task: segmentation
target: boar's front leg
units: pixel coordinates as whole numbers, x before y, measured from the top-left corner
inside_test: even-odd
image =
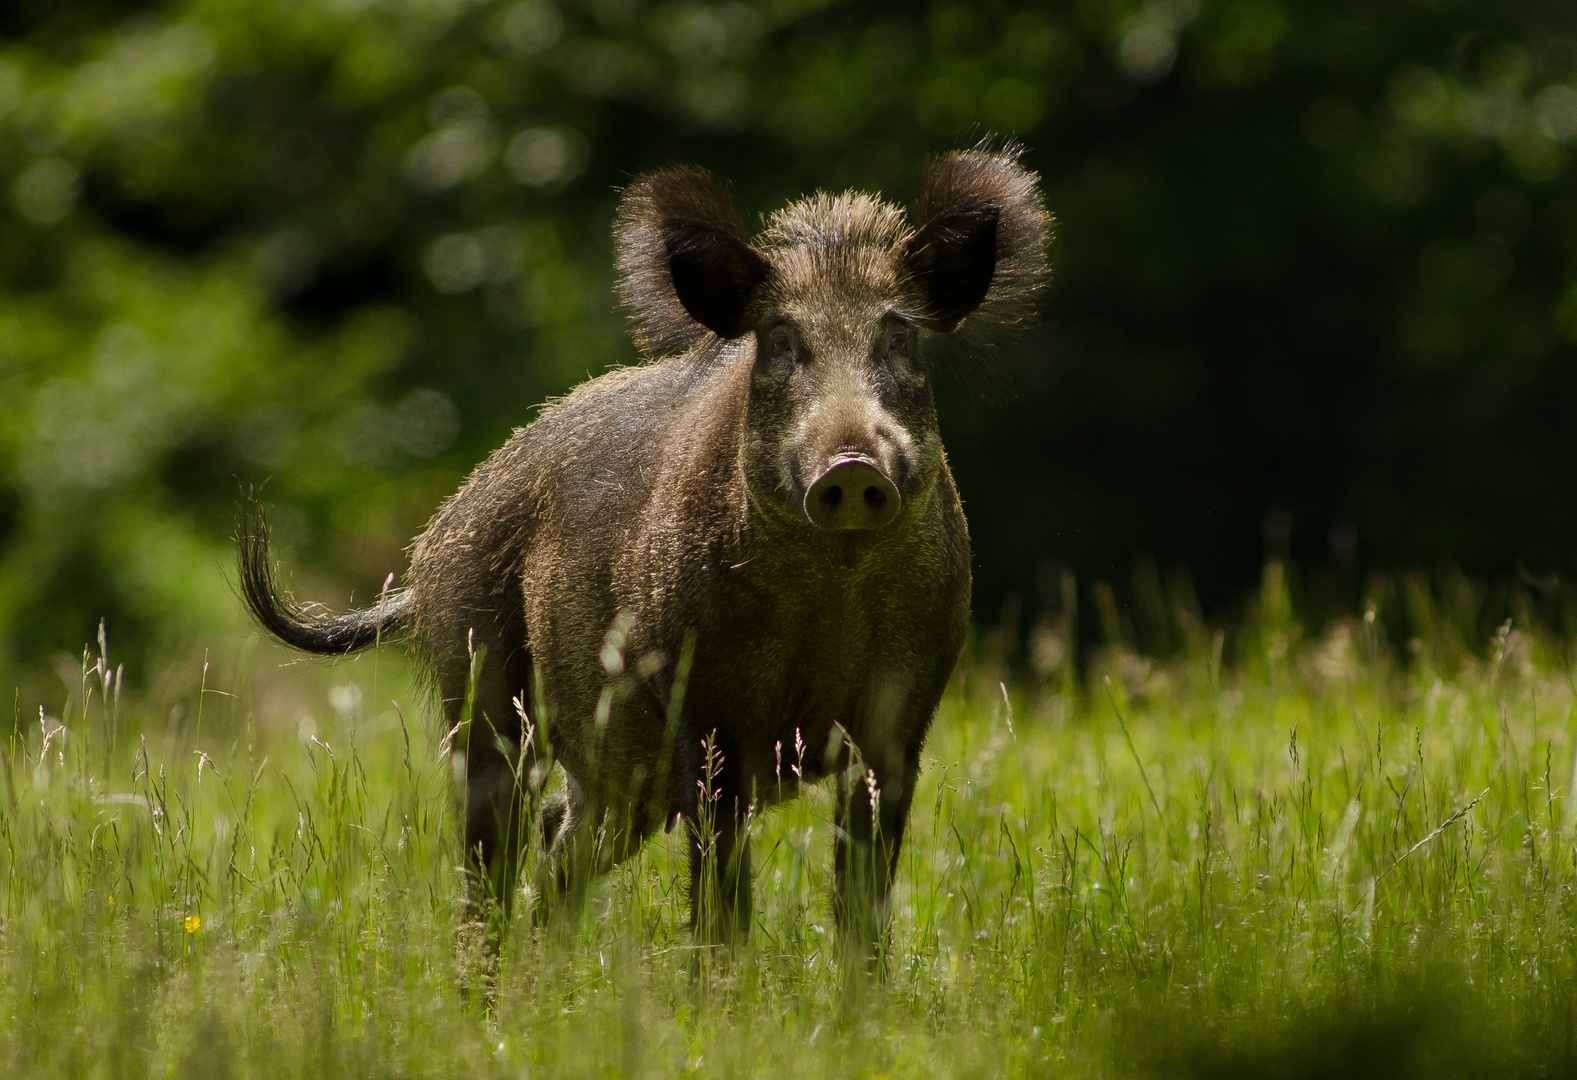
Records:
[[[748,936],[752,915],[751,859],[747,815],[719,810],[710,821],[705,813],[686,817],[690,841],[691,929],[697,939],[707,944],[730,944],[740,942]]]
[[[689,740],[693,753],[676,754],[683,816],[689,842],[691,925],[696,939],[709,944],[728,944],[743,940],[748,934],[752,918],[752,885],[749,841],[750,801],[736,781],[740,768],[730,769],[727,755],[713,733]]]
[[[835,849],[835,913],[843,948],[849,960],[874,957],[887,927],[889,900],[918,773],[918,747],[902,749],[896,769],[873,765],[841,769],[838,774]]]
[[[584,905],[590,883],[639,850],[648,832],[623,800],[608,807],[576,776],[566,769],[564,790],[542,801],[538,833],[543,853],[538,865],[533,918],[536,925],[546,925],[559,910],[569,913],[579,911]]]

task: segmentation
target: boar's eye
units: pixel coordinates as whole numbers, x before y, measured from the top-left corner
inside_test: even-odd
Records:
[[[775,357],[786,357],[793,354],[793,344],[791,335],[786,327],[778,326],[771,331],[769,337],[769,347],[771,354]]]
[[[906,326],[899,325],[890,330],[888,336],[888,357],[893,358],[912,358],[914,354],[914,334],[912,329]]]

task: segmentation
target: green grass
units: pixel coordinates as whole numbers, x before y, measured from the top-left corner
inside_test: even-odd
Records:
[[[536,934],[519,919],[497,964],[463,923],[452,783],[428,710],[392,650],[350,665],[278,668],[279,653],[237,662],[219,694],[214,673],[172,713],[117,696],[91,669],[47,745],[37,715],[21,724],[0,765],[0,1055],[17,1076],[662,1076],[1563,1075],[1570,1072],[1577,934],[1573,661],[1552,639],[1514,629],[1478,652],[1427,634],[1401,668],[1371,622],[1339,623],[1312,642],[1271,604],[1227,649],[1196,628],[1178,657],[1153,664],[1111,648],[1079,683],[1065,673],[1005,690],[999,665],[977,654],[960,668],[933,730],[895,898],[891,948],[882,980],[846,979],[829,946],[829,796],[824,790],[768,814],[755,828],[757,920],[751,946],[726,956],[697,951],[683,929],[682,852],[668,835],[600,883],[580,919]]]

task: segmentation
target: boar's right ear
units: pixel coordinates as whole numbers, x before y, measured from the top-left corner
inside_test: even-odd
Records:
[[[623,194],[614,229],[620,300],[631,311],[635,343],[650,354],[694,345],[708,331],[724,339],[738,338],[750,328],[746,316],[752,295],[767,275],[767,263],[745,238],[737,212],[716,179],[700,169],[676,169],[649,174],[636,180]]]
[[[947,154],[931,162],[922,175],[916,209],[920,226],[906,243],[905,262],[926,306],[926,326],[941,332],[952,332],[967,315],[1015,325],[1033,316],[1033,298],[1047,276],[1045,253],[1053,221],[1042,205],[1037,175],[1018,163],[1023,149],[1010,145],[999,151],[981,148]]]

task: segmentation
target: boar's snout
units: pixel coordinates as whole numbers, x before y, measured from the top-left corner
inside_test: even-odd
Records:
[[[826,531],[877,530],[891,523],[900,509],[901,497],[895,484],[868,458],[861,456],[845,456],[835,461],[808,489],[804,503],[805,514],[814,525]]]

